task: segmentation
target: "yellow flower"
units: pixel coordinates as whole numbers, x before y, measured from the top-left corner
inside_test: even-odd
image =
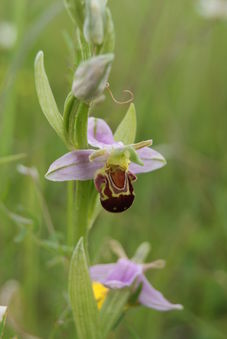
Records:
[[[105,286],[98,282],[93,281],[92,284],[93,291],[95,299],[96,300],[98,309],[100,310],[106,298],[107,294],[109,290],[109,289],[105,287]]]

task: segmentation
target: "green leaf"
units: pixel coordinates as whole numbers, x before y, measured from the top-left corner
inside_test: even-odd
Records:
[[[80,103],[78,99],[70,92],[66,99],[64,107],[64,112],[63,116],[64,128],[65,138],[68,144],[73,147],[75,146],[74,143],[75,128],[76,114],[77,114]]]
[[[122,315],[129,298],[130,294],[130,290],[127,288],[123,288],[125,289],[113,290],[108,293],[108,296],[103,305],[100,312],[100,329],[101,327],[102,338],[105,338],[108,334],[110,330],[114,327],[118,320]]]
[[[95,301],[90,278],[83,242],[83,238],[80,239],[74,251],[71,261],[69,275],[69,292],[73,313],[74,319],[76,326],[78,337],[81,339],[95,339],[100,338],[99,325],[99,316],[96,301]]]
[[[134,143],[136,135],[136,124],[137,126],[136,118],[136,114],[135,105],[132,103],[131,103],[127,112],[125,116],[119,125],[114,135],[115,140],[117,141],[121,141],[126,145]]]
[[[35,79],[36,89],[40,105],[42,110],[48,121],[52,127],[63,141],[65,141],[64,134],[63,119],[59,111],[56,103],[45,71],[44,64],[44,55],[42,51],[39,51],[36,57],[35,62]]]

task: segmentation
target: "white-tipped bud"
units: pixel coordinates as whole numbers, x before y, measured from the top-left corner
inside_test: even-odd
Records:
[[[102,44],[104,39],[105,21],[106,11],[105,12],[106,6],[106,1],[104,0],[86,0],[85,14],[84,29],[84,34],[87,41],[87,42],[97,44],[95,45],[100,45]]]
[[[105,88],[111,68],[111,66],[114,56],[113,54],[104,54],[94,57],[93,57],[86,61],[80,64],[75,73],[75,77],[73,82],[72,89],[73,94],[80,100],[84,101],[88,103],[97,99],[101,96]]]

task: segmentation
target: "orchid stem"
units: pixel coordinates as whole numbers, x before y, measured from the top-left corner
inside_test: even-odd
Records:
[[[75,126],[75,143],[77,148],[80,149],[85,149],[88,147],[87,136],[87,129],[89,110],[89,105],[83,102],[82,101],[79,105],[76,117]]]
[[[91,182],[87,181],[78,181],[76,185],[76,194],[75,198],[76,208],[75,224],[76,228],[76,242],[81,238],[79,237],[84,237],[84,239],[87,239],[87,232],[89,224],[89,203],[91,191]],[[88,147],[87,136],[87,128],[89,112],[89,106],[84,102],[80,103],[76,117],[75,126],[75,144],[78,149],[85,149]],[[87,242],[87,240],[84,241]]]
[[[73,181],[69,181],[67,187],[67,242],[68,246],[72,246],[74,243],[74,183]]]

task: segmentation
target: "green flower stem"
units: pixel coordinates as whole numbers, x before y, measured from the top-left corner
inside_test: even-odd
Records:
[[[75,236],[76,244],[80,237],[84,237],[86,245],[87,239],[87,232],[89,225],[89,215],[90,197],[92,186],[90,181],[78,181],[76,185],[76,194],[75,198],[76,208],[75,224],[76,234]],[[87,128],[89,112],[89,106],[85,103],[81,102],[79,106],[76,118],[75,125],[75,142],[76,148],[80,149],[84,149],[88,148],[87,133]]]
[[[76,148],[80,149],[84,149],[88,148],[87,133],[88,118],[89,112],[89,105],[83,102],[81,102],[78,109],[75,122],[75,134],[74,139],[75,137],[75,142]]]
[[[87,241],[87,235],[90,224],[90,200],[91,194],[93,187],[93,182],[89,181],[85,181],[83,182],[77,182],[76,189],[76,200],[75,198],[76,206],[76,213],[75,222],[76,228],[75,226],[76,232],[76,243],[82,235],[84,238],[85,243],[85,247],[86,249]]]
[[[70,246],[74,245],[74,240],[73,242],[74,236],[74,183],[73,181],[69,181],[67,187],[67,245]]]

